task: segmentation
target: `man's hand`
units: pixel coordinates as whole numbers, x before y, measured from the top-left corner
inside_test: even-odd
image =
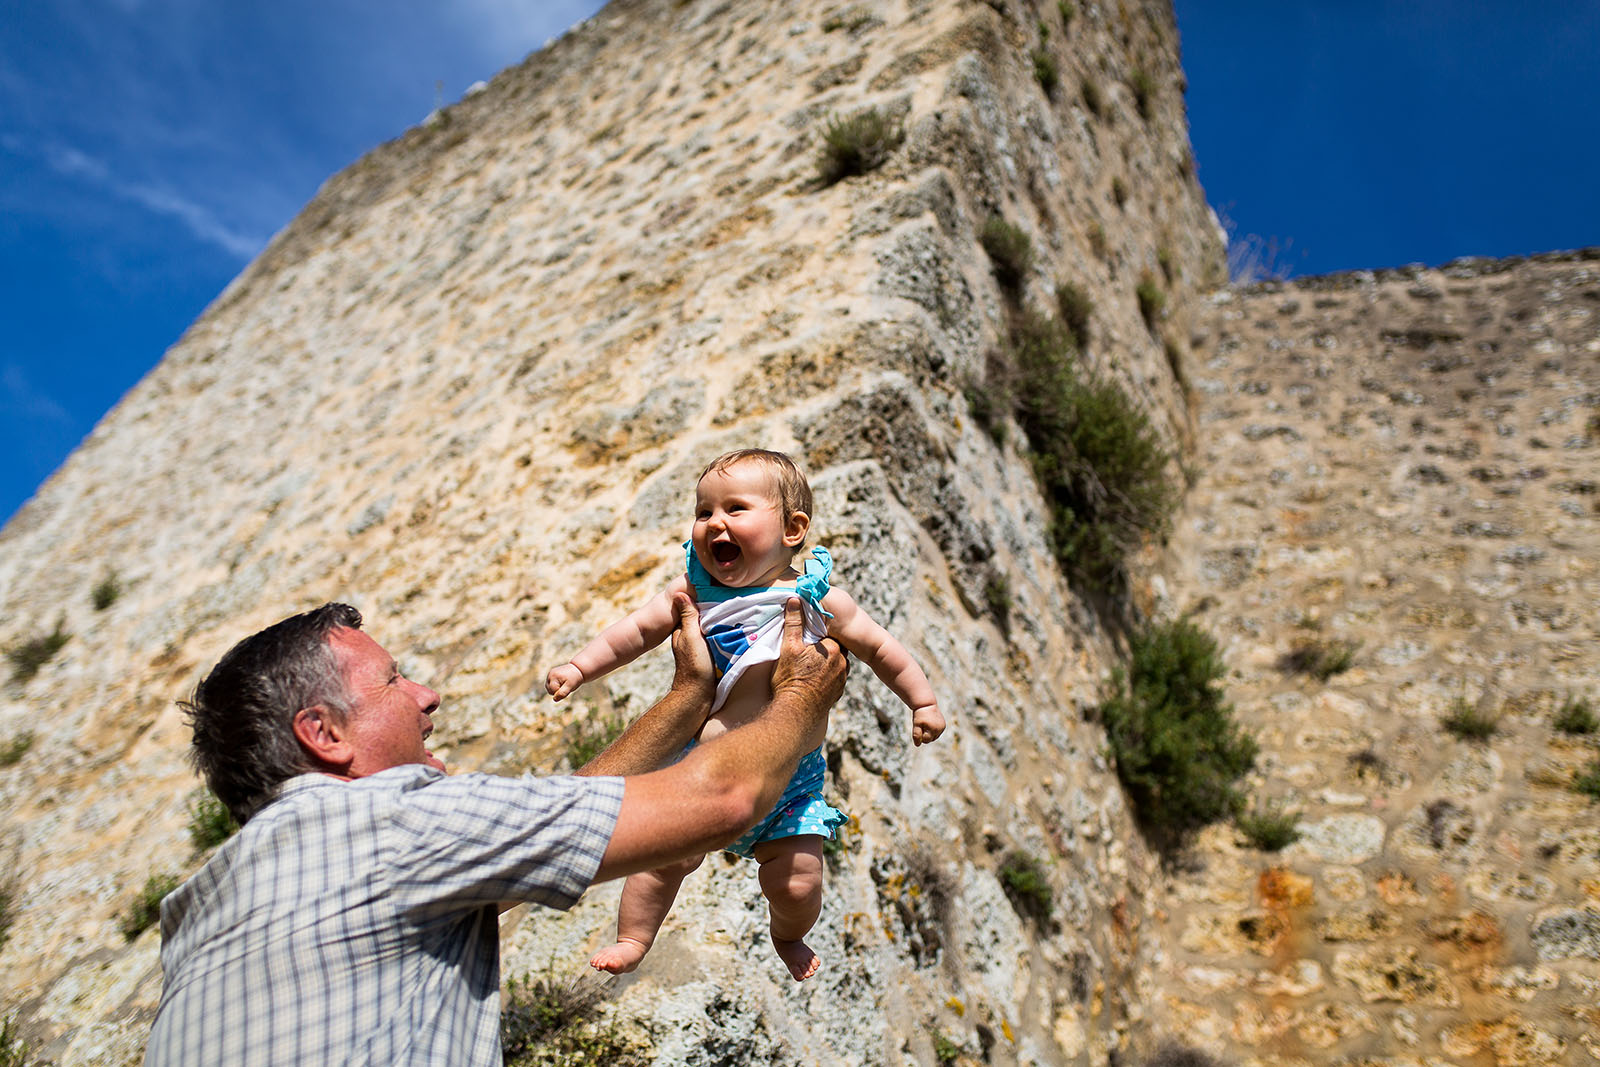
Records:
[[[709,650],[702,634],[697,607],[690,597],[680,592],[673,595],[671,599],[675,622],[671,643],[675,664],[675,672],[671,689],[685,693],[701,693],[709,703],[715,691],[715,676]]]
[[[548,673],[546,683],[547,691],[555,701],[560,701],[578,689],[584,682],[582,672],[570,662],[551,669]]]
[[[826,639],[815,645],[805,644],[801,601],[796,596],[786,603],[780,654],[773,671],[772,686],[774,697],[789,692],[800,698],[804,704],[825,714],[841,697],[848,668],[847,657],[835,640]]]

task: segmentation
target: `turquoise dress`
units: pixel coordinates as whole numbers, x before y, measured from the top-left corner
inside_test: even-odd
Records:
[[[712,711],[722,707],[737,680],[749,667],[775,661],[781,641],[784,603],[796,595],[802,600],[807,642],[814,643],[825,637],[827,613],[820,603],[828,591],[832,565],[827,549],[815,547],[795,587],[732,588],[718,584],[700,563],[690,543],[685,543],[687,576],[694,591],[702,626],[719,683]],[[809,834],[832,839],[838,826],[849,820],[847,815],[826,803],[821,796],[826,766],[820,746],[803,757],[784,792],[772,811],[726,850],[748,857],[758,843]]]

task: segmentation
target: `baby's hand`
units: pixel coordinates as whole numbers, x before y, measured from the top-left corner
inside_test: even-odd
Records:
[[[555,701],[560,701],[580,687],[584,680],[581,671],[569,662],[551,669],[547,676],[546,685],[547,691]]]
[[[946,722],[936,703],[913,708],[912,727],[912,736],[914,745],[919,746],[937,739],[945,730]]]

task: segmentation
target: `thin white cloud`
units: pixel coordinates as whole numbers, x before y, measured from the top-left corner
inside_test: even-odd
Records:
[[[504,51],[508,42],[515,42],[523,54],[539,49],[603,7],[605,0],[459,0],[454,9],[454,18],[475,34],[484,52],[492,55]]]
[[[52,397],[33,386],[22,367],[8,362],[0,371],[0,412],[13,419],[29,419],[70,426],[72,418],[64,406]]]
[[[123,180],[101,161],[71,146],[52,144],[44,147],[40,155],[51,168],[63,176],[88,181],[155,214],[176,220],[198,239],[245,260],[254,257],[266,243],[265,238],[243,233],[228,226],[203,205],[170,189],[139,182]]]

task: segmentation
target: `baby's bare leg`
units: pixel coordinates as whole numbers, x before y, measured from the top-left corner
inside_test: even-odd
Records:
[[[619,904],[617,942],[598,952],[590,961],[591,967],[615,974],[627,973],[634,970],[649,950],[674,901],[682,880],[701,864],[703,857],[631,875],[626,879]]]
[[[759,877],[763,892],[769,902],[771,938],[775,949],[796,981],[803,981],[816,973],[821,961],[802,939],[820,915],[823,862],[823,838],[817,835],[800,835],[759,844],[753,854],[760,864]]]

